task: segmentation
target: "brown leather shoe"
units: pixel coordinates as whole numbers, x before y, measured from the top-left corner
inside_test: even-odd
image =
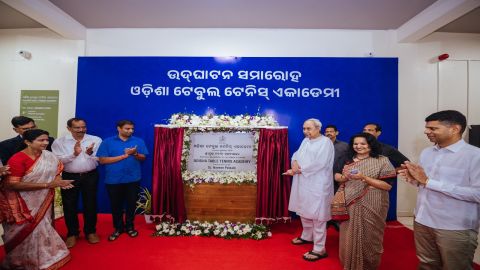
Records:
[[[73,248],[75,246],[77,238],[77,236],[70,236],[66,239],[65,243],[68,249],[69,248]]]
[[[86,237],[87,241],[91,244],[95,244],[100,242],[99,236],[95,233],[91,233],[93,234],[88,234]]]

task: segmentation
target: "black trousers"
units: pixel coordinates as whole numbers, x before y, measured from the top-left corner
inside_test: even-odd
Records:
[[[74,173],[62,172],[62,178],[66,180],[74,180],[73,185],[75,186],[70,189],[61,189],[64,217],[68,232],[67,236],[79,236],[78,205],[79,197],[81,193],[83,204],[84,227],[83,230],[85,235],[97,232],[96,231],[97,215],[97,190],[99,175],[97,169],[86,173]]]
[[[133,182],[129,183],[115,184],[107,184],[106,187],[109,197],[111,203],[113,223],[115,230],[122,232],[134,229],[134,222],[136,203],[138,195],[139,189],[140,180]],[[123,211],[125,207],[125,222],[123,219]]]

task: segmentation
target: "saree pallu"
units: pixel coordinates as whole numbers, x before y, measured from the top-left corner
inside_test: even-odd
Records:
[[[4,228],[4,238],[6,253],[5,261],[1,264],[2,269],[57,269],[64,265],[70,258],[70,254],[64,242],[55,230],[52,224],[52,206],[54,195],[54,189],[41,189],[33,191],[24,191],[18,192],[21,199],[30,212],[33,218],[20,222],[3,224]],[[47,151],[43,151],[41,155],[21,179],[22,182],[33,183],[47,183],[53,181],[56,176],[61,170],[61,164],[55,156],[55,155]]]
[[[345,183],[345,196],[347,205],[353,202],[347,209],[351,219],[340,224],[340,247],[339,256],[344,269],[354,270],[363,269],[378,269],[383,251],[383,238],[386,218],[389,205],[389,198],[388,191],[375,188],[361,181],[355,180],[350,180]],[[386,157],[381,156],[378,158],[369,158],[344,166],[349,170],[355,168],[365,175],[377,179],[386,179],[396,175],[394,168]]]

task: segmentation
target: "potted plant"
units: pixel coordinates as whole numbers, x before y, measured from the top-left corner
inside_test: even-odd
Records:
[[[136,203],[136,208],[135,212],[139,214],[143,214],[147,223],[151,223],[155,220],[154,219],[152,215],[152,207],[151,205],[152,201],[152,197],[150,192],[147,187],[142,187],[141,190],[138,195],[138,199]]]

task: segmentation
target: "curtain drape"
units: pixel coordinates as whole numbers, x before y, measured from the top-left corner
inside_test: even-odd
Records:
[[[153,214],[162,215],[174,218],[176,222],[183,223],[186,219],[186,214],[184,197],[183,184],[181,173],[181,161],[183,142],[184,128],[175,128],[155,127],[154,159],[152,181],[152,208]]]
[[[257,199],[256,220],[263,222],[270,222],[282,219],[289,219],[288,204],[290,194],[291,180],[290,176],[284,176],[281,174],[290,168],[290,162],[288,142],[288,129],[284,129],[261,129],[258,146],[257,171]]]

